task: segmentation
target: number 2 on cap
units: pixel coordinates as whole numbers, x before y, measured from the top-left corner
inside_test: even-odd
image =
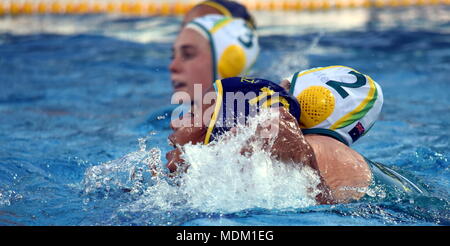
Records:
[[[357,88],[361,87],[365,85],[367,81],[365,76],[359,73],[354,71],[351,71],[348,73],[353,75],[357,78],[356,82],[352,83],[347,83],[331,80],[325,83],[337,91],[342,98],[344,99],[349,95],[347,91],[343,89],[343,87],[352,88]]]

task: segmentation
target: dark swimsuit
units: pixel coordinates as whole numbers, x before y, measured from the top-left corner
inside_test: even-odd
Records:
[[[300,107],[297,100],[276,83],[263,79],[255,78],[237,77],[225,78],[227,79],[218,80],[213,84],[217,94],[217,99],[215,109],[208,128],[204,143],[207,144],[211,142],[223,133],[228,131],[239,123],[247,123],[247,120],[258,112],[260,108],[264,108],[285,107],[298,121],[300,118]]]

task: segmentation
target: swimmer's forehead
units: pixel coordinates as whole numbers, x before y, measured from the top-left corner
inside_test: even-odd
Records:
[[[209,48],[209,44],[207,40],[200,34],[196,31],[189,28],[183,28],[183,29],[178,37],[174,43],[172,47],[172,50],[177,49],[187,48],[194,49]]]
[[[171,48],[172,52],[175,52],[177,49],[185,51],[197,51],[198,47],[194,44],[181,44],[183,45],[175,46],[175,45]]]

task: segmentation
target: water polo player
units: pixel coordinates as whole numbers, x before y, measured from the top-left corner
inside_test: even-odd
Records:
[[[363,180],[372,175],[377,182],[397,187],[396,191],[423,193],[421,189],[404,177],[380,163],[373,162],[352,151],[349,147],[367,133],[372,127],[380,115],[383,102],[383,95],[381,87],[372,78],[349,67],[341,66],[330,66],[311,69],[295,73],[281,82],[281,86],[297,99],[300,105],[301,111],[300,126],[306,139],[313,147],[320,168],[331,170],[331,174],[339,169],[347,173],[349,168],[360,168],[360,178]],[[348,161],[347,170],[344,169],[329,157],[345,156],[341,153],[351,153],[356,162]],[[346,187],[339,183],[326,183],[333,190],[336,186]],[[321,172],[324,176],[324,180],[330,180],[326,175],[333,175],[326,172]],[[334,153],[334,155],[321,155],[322,152]]]
[[[171,78],[175,93],[180,92],[178,96],[188,96],[193,102],[194,98],[194,89],[199,88],[197,93],[200,97],[206,90],[212,86],[212,82],[218,79],[243,75],[252,67],[259,53],[258,39],[256,34],[243,19],[236,19],[220,15],[208,15],[203,17],[197,18],[186,24],[180,33],[173,47],[173,59],[170,65]]]
[[[298,122],[301,118],[300,107],[298,102],[278,85],[264,79],[251,79],[236,77],[216,81],[215,86],[216,97],[214,109],[211,114],[205,117],[196,115],[186,116],[193,118],[192,125],[187,127],[174,127],[174,132],[169,138],[173,145],[178,147],[167,154],[168,163],[167,167],[173,172],[183,163],[180,149],[186,143],[199,144],[208,144],[224,133],[232,129],[233,124],[223,127],[223,121],[218,119],[228,119],[224,122],[229,122],[230,115],[233,123],[237,122],[234,117],[241,115],[249,116],[253,105],[257,101],[262,103],[256,105],[275,107],[279,108],[280,115],[277,133],[272,140],[272,144],[267,150],[276,158],[286,163],[294,163],[300,165],[307,165],[317,170],[322,180],[321,186],[322,192],[317,199],[319,203],[329,203],[346,202],[362,197],[364,193],[357,189],[343,191],[341,187],[366,188],[370,185],[371,173],[363,157],[343,144],[325,136],[313,137],[307,140],[303,135]],[[241,92],[245,93],[254,92],[253,97],[246,97],[245,106],[239,113],[239,108],[227,106],[227,101],[223,100],[228,92]],[[212,119],[208,124],[195,124],[194,120],[201,120],[205,118]],[[333,163],[333,167],[328,169],[329,163]]]
[[[177,144],[185,144],[189,142],[207,144],[213,142],[223,134],[234,128],[239,124],[244,125],[253,117],[258,113],[260,108],[276,108],[283,111],[287,111],[294,122],[298,122],[300,115],[300,110],[298,102],[281,87],[274,83],[267,80],[261,79],[241,77],[226,78],[228,79],[217,80],[214,84],[214,90],[210,90],[211,93],[205,94],[205,98],[211,95],[208,101],[212,103],[194,104],[202,109],[198,111],[194,110],[184,116],[180,119],[174,119],[171,124],[175,131],[169,138],[172,143]],[[168,166],[171,171],[176,171],[176,165],[169,164]]]
[[[242,19],[235,19],[222,15],[215,14],[197,18],[185,25],[180,32],[172,48],[173,57],[169,68],[171,75],[171,80],[174,91],[172,98],[172,104],[178,104],[180,101],[185,105],[191,104],[195,99],[195,94],[201,97],[204,92],[213,85],[211,83],[217,79],[236,76],[241,76],[247,73],[254,63],[255,63],[259,53],[259,47],[257,33]],[[160,119],[169,119],[171,114],[175,114],[182,113],[177,111],[175,105],[171,105],[155,112],[149,116],[146,124],[169,125],[166,121],[161,122]],[[197,93],[195,93],[197,87]]]
[[[224,0],[210,0],[204,1],[199,3],[192,8],[184,17],[182,25],[184,25],[189,22],[196,18],[204,16],[210,14],[217,14],[222,15],[227,17],[240,18],[246,21],[251,28],[256,29],[256,24],[254,19],[245,6],[239,3],[234,1]]]

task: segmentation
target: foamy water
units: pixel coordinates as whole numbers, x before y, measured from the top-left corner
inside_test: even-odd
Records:
[[[239,126],[237,135],[226,134],[215,143],[208,145],[195,145],[189,144],[184,146],[183,158],[189,166],[186,172],[181,174],[174,178],[165,177],[165,165],[160,156],[164,154],[157,147],[147,150],[142,139],[140,149],[121,158],[113,161],[89,168],[86,172],[83,183],[85,193],[90,194],[97,193],[106,196],[123,192],[128,192],[138,196],[132,202],[120,208],[120,213],[135,212],[143,212],[186,210],[210,213],[231,213],[253,208],[274,209],[280,210],[301,208],[317,204],[314,198],[319,191],[315,188],[319,182],[319,178],[315,171],[307,166],[296,167],[288,163],[282,163],[271,158],[269,154],[261,149],[259,141],[251,143],[256,151],[250,156],[241,155],[240,150],[245,146],[248,139],[255,134],[257,124],[267,119],[268,115],[261,114],[246,127]],[[154,166],[160,174],[152,178],[149,166]]]

